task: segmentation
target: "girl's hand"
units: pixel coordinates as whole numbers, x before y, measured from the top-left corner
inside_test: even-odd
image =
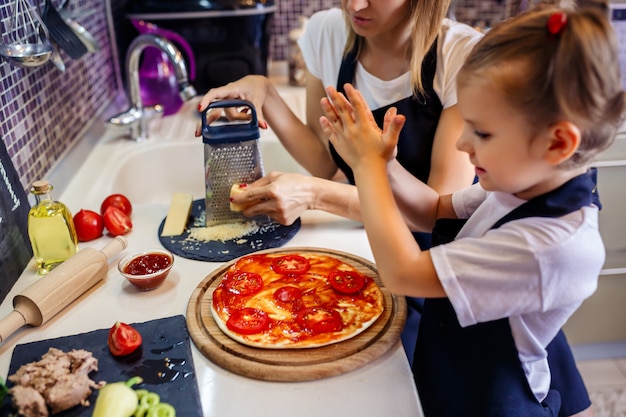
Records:
[[[217,100],[232,99],[241,99],[249,101],[254,105],[257,113],[258,122],[259,128],[266,129],[268,125],[263,116],[262,108],[266,98],[267,84],[269,81],[266,77],[258,75],[250,75],[220,87],[210,89],[202,98],[198,106],[198,111],[201,112],[212,102]],[[249,120],[251,115],[247,114],[249,110],[246,106],[245,110],[240,111],[236,108],[230,108],[224,109],[220,108],[210,111],[207,115],[207,123],[211,123],[219,118],[223,111],[229,120]],[[197,137],[201,136],[201,121],[196,125],[195,136]]]
[[[361,94],[351,84],[345,84],[346,97],[331,86],[326,89],[328,96],[320,101],[325,114],[320,119],[320,123],[324,132],[335,147],[337,151],[354,170],[359,164],[374,160],[382,160],[386,163],[395,157],[399,134],[405,122],[405,117],[397,114],[396,108],[390,108],[384,118],[383,131],[378,127],[371,112]]]

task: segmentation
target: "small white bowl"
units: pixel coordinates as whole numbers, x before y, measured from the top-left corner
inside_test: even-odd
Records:
[[[121,259],[118,264],[118,269],[121,275],[125,277],[128,281],[140,290],[145,291],[157,288],[164,282],[174,264],[174,256],[169,251],[162,249],[146,249],[131,253]]]

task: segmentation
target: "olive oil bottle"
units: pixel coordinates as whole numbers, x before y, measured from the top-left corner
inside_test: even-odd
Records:
[[[31,191],[35,196],[36,202],[29,212],[28,223],[28,232],[37,266],[37,270],[40,275],[45,275],[58,265],[76,253],[78,243],[77,236],[71,213],[67,207],[62,203],[54,200],[52,196],[52,185],[43,179],[33,183]]]

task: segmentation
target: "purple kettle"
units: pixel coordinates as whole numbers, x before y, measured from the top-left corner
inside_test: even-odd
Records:
[[[179,95],[177,82],[173,67],[166,55],[156,47],[148,47],[144,50],[139,72],[139,83],[142,102],[145,106],[153,106],[160,103],[163,107],[163,115],[170,115],[177,112],[183,103]],[[132,24],[140,34],[152,34],[161,36],[181,47],[187,57],[189,65],[189,80],[193,81],[195,77],[195,59],[191,47],[182,36],[172,31],[161,28],[152,23],[141,20],[131,19]]]

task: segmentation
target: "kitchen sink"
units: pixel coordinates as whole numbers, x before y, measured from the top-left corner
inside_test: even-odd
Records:
[[[204,177],[204,145],[199,137],[196,142],[187,140],[177,142],[171,141],[140,144],[132,150],[126,153],[115,163],[110,172],[110,192],[125,194],[135,204],[169,204],[173,192],[189,193],[196,199],[203,197],[205,188]],[[304,169],[289,155],[271,131],[261,132],[260,146],[265,172],[275,171],[307,173]]]
[[[149,144],[125,155],[111,172],[110,192],[125,194],[134,204],[169,204],[174,192],[193,194],[194,199],[201,198],[204,194],[203,153],[203,143],[199,142],[188,142],[157,144]]]
[[[185,103],[178,113],[150,122],[148,141],[139,143],[120,137],[118,131],[112,127],[94,128],[66,158],[51,171],[48,178],[55,186],[58,195],[74,212],[81,208],[88,208],[97,211],[104,196],[115,193],[121,193],[127,196],[135,205],[169,205],[173,192],[190,193],[196,199],[204,197],[204,145],[201,138],[194,138],[194,131],[199,119],[197,111],[199,97]],[[307,173],[284,148],[271,129],[261,130],[259,142],[265,174],[273,171]],[[288,105],[300,119],[305,120],[304,88],[283,87],[278,89]]]

